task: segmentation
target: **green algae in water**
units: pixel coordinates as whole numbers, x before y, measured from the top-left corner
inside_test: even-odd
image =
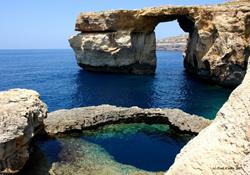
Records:
[[[166,133],[170,131],[170,129],[169,125],[159,124],[152,124],[152,125],[141,123],[137,123],[133,124],[124,124],[110,125],[103,127],[97,129],[93,131],[94,130],[89,130],[83,131],[83,136],[88,137],[95,137],[96,139],[100,138],[101,139],[116,137],[120,137],[121,138],[127,136],[125,135],[129,135],[134,134],[139,132],[158,133]]]
[[[83,139],[100,146],[106,150],[113,158],[116,161],[123,164],[130,165],[143,170],[155,172],[158,171],[166,171],[171,165],[174,161],[176,154],[178,154],[180,150],[192,137],[191,135],[177,133],[171,129],[170,129],[168,125],[162,125],[132,124],[123,124],[121,125],[112,125],[101,128],[91,132],[89,131],[83,133],[82,139]]]
[[[38,142],[39,155],[34,155],[31,157],[36,157],[36,160],[32,162],[33,166],[27,166],[23,174],[27,175],[32,174],[40,175],[50,171],[52,174],[97,175],[108,174],[113,175],[140,174],[138,173],[147,174],[161,174],[168,169],[173,162],[176,155],[180,150],[193,136],[177,133],[170,129],[168,125],[130,124],[120,124],[118,125],[110,125],[90,131],[83,131],[83,133],[72,134],[54,139],[46,140]]]
[[[113,175],[124,174],[135,174],[140,173],[151,174],[155,174],[138,169],[132,166],[126,165],[121,164],[117,162],[101,147],[95,144],[88,142],[84,140],[68,138],[69,139],[63,138],[65,139],[58,139],[62,142],[63,148],[60,155],[62,162],[54,163],[50,172],[56,174],[70,174],[79,175],[86,174],[93,175],[104,175],[108,174]],[[74,155],[74,157],[71,156]]]

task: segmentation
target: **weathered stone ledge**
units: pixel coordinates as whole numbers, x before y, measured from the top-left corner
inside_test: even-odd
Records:
[[[153,123],[161,123],[168,124],[173,127],[183,132],[198,133],[203,129],[208,126],[211,122],[210,120],[194,115],[188,114],[178,109],[143,109],[136,107],[126,108],[107,105],[103,105],[99,106],[77,108],[68,110],[59,110],[48,114],[48,118],[44,121],[45,125],[45,131],[50,135],[67,132],[74,130],[80,130],[87,129],[100,126],[107,124],[128,123],[139,123],[143,122],[152,124]]]

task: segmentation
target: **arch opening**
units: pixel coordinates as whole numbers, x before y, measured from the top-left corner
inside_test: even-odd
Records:
[[[182,16],[170,16],[172,17],[166,16],[160,17],[160,21],[156,27],[155,26],[156,40],[156,51],[159,50],[169,50],[167,49],[174,50],[185,51],[187,47],[188,43],[188,42],[191,38],[193,34],[195,29],[195,25],[194,22],[189,16],[185,15],[180,15]]]

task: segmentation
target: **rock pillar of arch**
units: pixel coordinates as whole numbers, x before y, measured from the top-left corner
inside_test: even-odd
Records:
[[[241,83],[246,72],[247,60],[250,54],[249,16],[248,11],[243,10],[250,5],[244,4],[241,8],[238,4],[237,8],[232,5],[208,6],[191,7],[171,6],[152,8],[137,10],[118,10],[102,12],[88,13],[81,13],[77,19],[75,30],[80,32],[69,39],[71,47],[75,50],[78,65],[89,71],[108,72],[120,72],[138,74],[154,74],[156,67],[156,42],[154,30],[158,23],[177,20],[184,31],[189,33],[189,38],[187,42],[187,48],[185,52],[184,65],[187,71],[201,78],[206,79],[225,86],[235,86]]]

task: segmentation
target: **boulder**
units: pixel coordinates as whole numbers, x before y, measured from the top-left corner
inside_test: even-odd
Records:
[[[32,138],[39,131],[43,125],[43,120],[47,115],[47,108],[45,104],[39,99],[39,95],[36,91],[21,89],[14,89],[12,90],[0,92],[0,173],[15,173],[22,169],[25,164],[29,158],[29,144]]]

